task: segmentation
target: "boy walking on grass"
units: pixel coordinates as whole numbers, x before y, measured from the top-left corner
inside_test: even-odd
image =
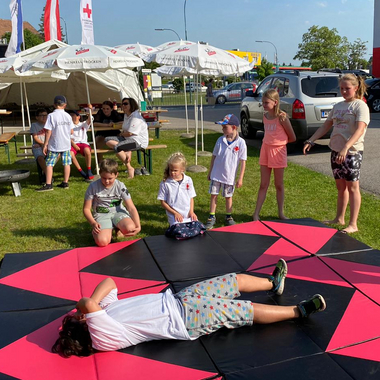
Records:
[[[210,214],[205,226],[207,230],[212,229],[217,221],[215,216],[217,200],[219,193],[226,199],[226,210],[225,225],[230,226],[235,224],[232,215],[232,197],[234,192],[236,175],[240,164],[240,173],[236,184],[236,188],[242,187],[247,157],[247,147],[244,139],[240,138],[237,130],[239,125],[239,120],[234,114],[229,114],[221,121],[216,123],[222,125],[223,135],[217,141],[214,148],[208,175],[208,179],[210,181],[209,193],[211,194],[210,209]]]
[[[43,147],[43,153],[47,155],[46,162],[46,184],[37,190],[38,192],[53,191],[52,181],[53,177],[53,168],[60,154],[62,160],[64,176],[63,182],[56,186],[65,189],[69,188],[68,182],[70,175],[70,166],[72,162],[70,153],[71,145],[71,135],[74,125],[69,114],[64,111],[67,104],[66,97],[59,95],[54,98],[54,104],[55,110],[49,114],[46,123],[44,127],[46,131],[45,141]]]

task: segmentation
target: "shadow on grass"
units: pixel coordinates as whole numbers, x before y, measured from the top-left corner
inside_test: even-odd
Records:
[[[19,237],[19,238],[27,236],[31,238],[36,237],[42,237],[50,239],[56,241],[58,247],[62,247],[62,244],[77,248],[82,247],[93,246],[94,244],[89,224],[86,222],[81,223],[76,223],[68,227],[61,227],[57,228],[49,227],[42,227],[30,229],[22,229],[22,228],[13,230],[12,233],[16,238]]]

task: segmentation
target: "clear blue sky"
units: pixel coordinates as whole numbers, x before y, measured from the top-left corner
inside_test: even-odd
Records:
[[[368,42],[366,60],[372,55],[373,43],[373,28],[374,0],[325,0],[321,1],[307,0],[264,1],[260,0],[186,0],[187,38],[192,41],[205,41],[214,46],[228,50],[237,48],[243,51],[256,51],[267,57],[270,61],[274,62],[274,48],[270,44],[256,43],[255,40],[269,40],[277,47],[279,63],[300,64],[292,59],[296,53],[303,34],[313,25],[336,28],[341,36],[346,36],[349,42],[354,42],[357,37]],[[169,31],[159,32],[153,30],[156,28],[169,28],[175,30],[183,40],[185,35],[184,18],[184,0],[146,0],[142,1],[114,0],[109,1],[99,0],[92,0],[93,10],[95,44],[114,46],[120,44],[140,43],[156,46],[167,41],[177,39],[176,35]],[[81,44],[81,28],[79,14],[80,0],[60,0],[60,15],[66,20],[69,44]],[[22,0],[23,14],[24,21],[28,21],[37,29],[46,0]],[[0,0],[0,19],[10,19],[9,4],[11,0]]]

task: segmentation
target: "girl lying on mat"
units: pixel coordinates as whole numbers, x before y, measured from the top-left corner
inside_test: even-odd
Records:
[[[232,273],[206,280],[182,289],[179,293],[173,295],[170,289],[164,293],[144,295],[118,300],[116,283],[110,278],[103,280],[96,288],[90,298],[84,297],[76,304],[77,312],[64,318],[61,331],[52,351],[66,357],[73,355],[88,356],[97,351],[111,351],[121,349],[151,340],[166,339],[193,340],[224,327],[232,329],[247,325],[272,323],[301,317],[305,318],[313,313],[325,310],[326,306],[324,298],[318,294],[293,306],[283,306],[259,304],[243,300],[233,301],[242,292],[269,291],[279,296],[283,293],[287,267],[286,263],[282,258],[277,264],[271,276],[264,278],[243,274]]]

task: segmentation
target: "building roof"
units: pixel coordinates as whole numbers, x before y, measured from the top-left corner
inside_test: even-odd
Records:
[[[0,38],[7,32],[11,32],[12,29],[11,20],[0,19]],[[28,22],[24,21],[23,24],[24,31],[26,29],[27,29],[31,31],[31,32],[35,34],[39,34],[37,30]]]

